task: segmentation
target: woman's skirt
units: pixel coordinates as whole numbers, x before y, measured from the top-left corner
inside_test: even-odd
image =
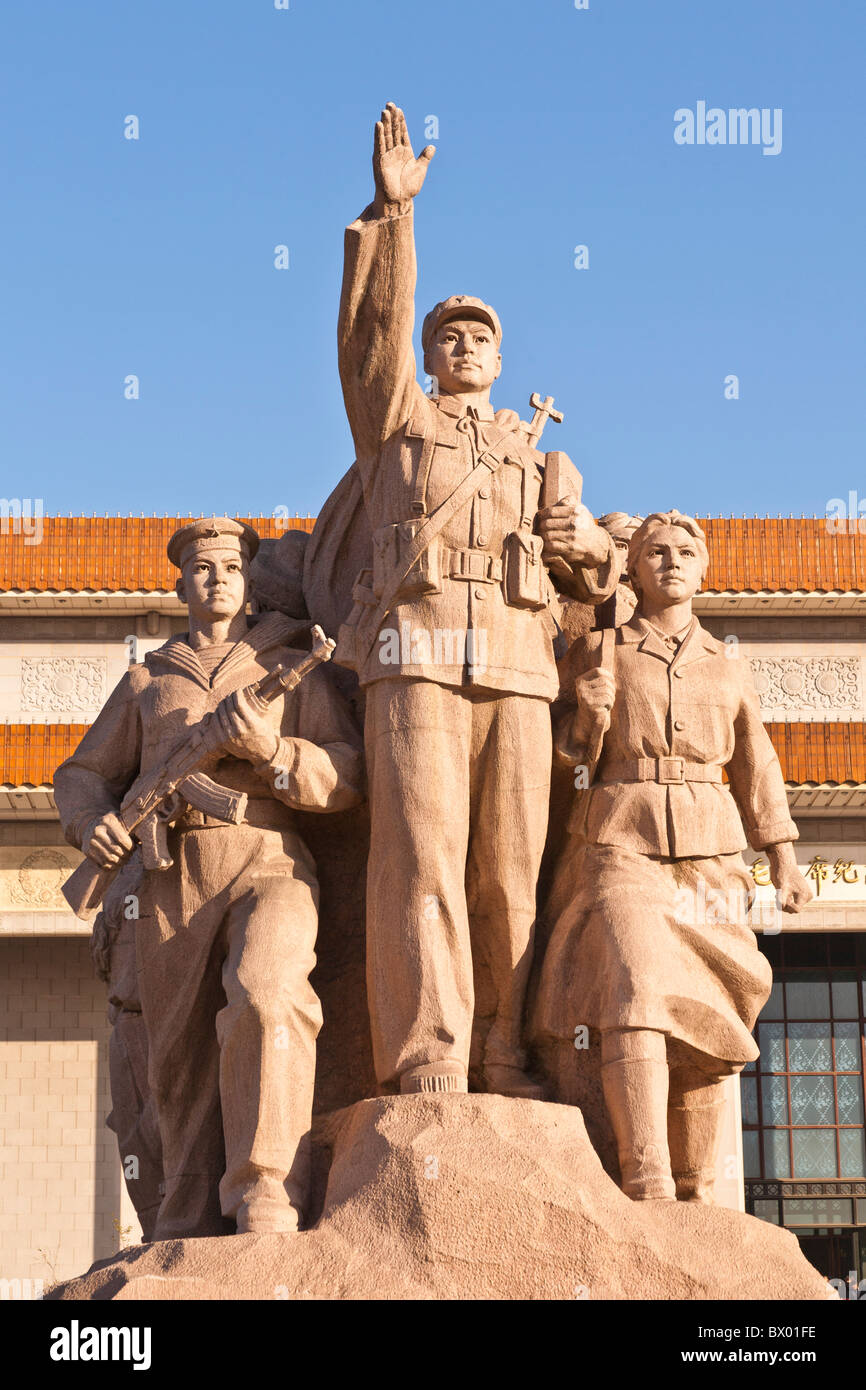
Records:
[[[575,895],[558,917],[542,964],[532,1030],[536,1038],[573,1038],[582,1024],[595,1029],[641,1028],[662,1032],[715,1062],[718,1074],[734,1073],[759,1055],[751,1031],[771,989],[771,965],[759,951],[747,914],[754,886],[739,852],[708,858],[673,859],[653,858],[620,847],[588,845],[577,850]]]

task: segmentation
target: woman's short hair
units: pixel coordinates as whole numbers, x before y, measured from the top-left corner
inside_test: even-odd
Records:
[[[651,538],[654,532],[663,527],[679,527],[692,536],[695,541],[697,550],[702,560],[702,580],[706,575],[709,564],[709,556],[705,534],[695,519],[674,509],[666,513],[652,513],[643,521],[630,538],[627,566],[627,572],[634,586],[636,567],[643,549]]]

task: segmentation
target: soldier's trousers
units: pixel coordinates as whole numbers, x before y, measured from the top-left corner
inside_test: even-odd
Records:
[[[162,1142],[165,1189],[154,1238],[218,1233],[227,1228],[219,1217],[232,1218],[261,1175],[281,1181],[298,1212],[303,1213],[309,1190],[309,1145],[317,1037],[322,1021],[321,1006],[308,980],[315,962],[318,892],[314,865],[307,849],[294,832],[241,826],[178,830],[169,837],[174,867],[147,875],[137,936],[140,997],[148,1032],[150,1088],[156,1105]]]
[[[147,1064],[148,1052],[146,1026],[141,1013],[133,1010],[111,1008],[110,1017],[113,1025],[109,1045],[109,1067],[112,1107],[106,1123],[116,1134],[127,1189],[137,1213],[145,1242],[152,1239],[161,1200],[160,1190],[163,1177],[160,1140],[156,1111],[147,1081]]]
[[[128,893],[141,894],[141,868],[130,865],[120,872],[106,895],[103,907],[110,937],[109,1016],[112,1028],[109,1044],[109,1067],[112,1108],[106,1123],[116,1134],[126,1187],[138,1215],[144,1241],[152,1240],[160,1202],[163,1175],[160,1139],[155,1107],[148,1083],[148,1051],[146,1026],[141,1012],[136,965],[136,921],[123,913]]]
[[[407,1069],[437,1063],[525,1065],[521,1036],[523,1007],[532,958],[537,878],[546,835],[551,761],[550,707],[546,701],[531,697],[473,692],[407,677],[376,681],[366,689],[365,736],[371,818],[371,839],[367,880],[367,975],[375,1069],[380,1085],[390,1088]]]

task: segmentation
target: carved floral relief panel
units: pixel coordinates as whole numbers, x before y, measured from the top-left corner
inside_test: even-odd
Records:
[[[781,656],[777,657],[751,657],[750,661],[762,709],[766,710],[858,712],[862,710],[861,662],[859,656]]]
[[[62,884],[81,860],[81,855],[72,848],[45,846],[41,847],[12,847],[0,849],[0,912],[70,912],[61,892]]]
[[[106,657],[50,657],[46,658],[21,658],[21,714],[61,714],[98,712],[106,698]]]

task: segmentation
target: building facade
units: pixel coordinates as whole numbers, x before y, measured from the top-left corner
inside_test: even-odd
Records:
[[[104,1124],[109,1107],[105,986],[93,975],[86,926],[71,916],[59,888],[81,857],[63,839],[52,797],[53,770],[73,749],[127,665],[187,625],[165,552],[168,536],[188,518],[43,518],[38,534],[0,533],[0,1263],[0,1278],[52,1281],[76,1274],[139,1235],[126,1195],[114,1137]],[[723,1147],[725,1200],[796,1232],[812,1262],[828,1277],[866,1279],[866,1131],[864,1127],[864,1024],[866,1020],[866,549],[860,534],[832,534],[825,519],[706,519],[712,565],[696,607],[703,624],[753,669],[767,726],[779,754],[799,837],[797,857],[817,896],[800,918],[777,917],[762,854],[745,854],[765,905],[761,946],[774,966],[775,987],[758,1025],[761,1058],[731,1089],[731,1130]],[[312,519],[249,518],[261,535],[277,535],[279,526],[312,529]]]

